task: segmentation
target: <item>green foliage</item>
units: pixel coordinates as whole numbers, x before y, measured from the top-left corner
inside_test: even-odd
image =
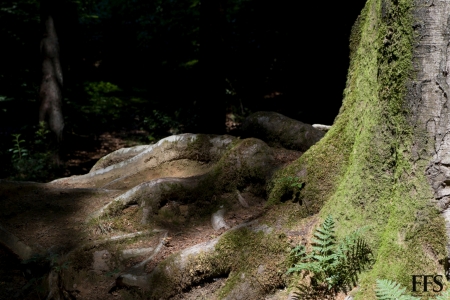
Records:
[[[113,277],[116,277],[119,272],[120,274],[120,270],[117,268],[114,269],[114,270],[107,272],[103,275],[106,275],[104,276],[109,278]]]
[[[21,147],[21,144],[25,142],[24,140],[20,139],[20,134],[13,134],[13,139],[14,147],[9,149],[9,150],[12,154],[12,158],[13,162],[17,162],[16,163],[20,161],[27,156],[28,156],[28,150],[24,149],[26,148]]]
[[[299,192],[302,188],[304,184],[303,182],[299,182],[299,179],[295,177],[286,177],[285,179],[289,182],[290,186],[295,189],[295,190]]]
[[[419,298],[408,295],[405,294],[406,288],[401,288],[401,285],[393,281],[389,280],[377,280],[377,286],[376,293],[377,299],[382,300],[396,300],[394,299],[403,300],[417,300],[421,298]]]
[[[106,123],[110,121],[114,121],[119,119],[121,115],[125,102],[116,94],[122,90],[116,85],[109,82],[99,81],[101,82],[90,82],[86,83],[84,88],[86,93],[89,97],[89,103],[81,107],[81,111],[84,113],[96,115],[97,118],[100,117],[102,123]]]
[[[402,288],[401,285],[391,280],[381,279],[383,280],[377,280],[376,296],[378,300],[420,300],[420,298],[416,297],[406,294],[406,288]],[[446,300],[450,299],[450,290],[447,290],[437,297],[431,299],[440,300]]]
[[[105,82],[102,81],[98,82],[90,82],[85,85],[85,90],[90,96],[97,97],[101,95],[119,91],[121,90],[118,86],[109,82]]]
[[[300,200],[300,192],[303,188],[304,186],[304,182],[300,181],[298,177],[292,176],[287,176],[277,179],[277,185],[278,183],[280,190],[281,188],[281,197],[282,201],[291,200],[296,201]]]
[[[13,134],[13,147],[9,149],[11,156],[12,175],[9,177],[14,180],[46,181],[54,178],[59,170],[59,167],[53,162],[54,150],[54,145],[51,144],[50,132],[43,121],[41,122],[31,138],[28,141],[22,138],[22,134]]]
[[[181,129],[179,122],[177,121],[179,118],[179,111],[175,111],[174,116],[170,116],[168,113],[161,111],[153,110],[151,116],[144,117],[144,123],[151,134],[147,137],[151,143],[158,139],[156,137],[167,135],[168,133],[173,134],[180,133]]]
[[[450,299],[450,290],[447,290],[440,295],[435,298],[435,300],[446,300]]]
[[[364,240],[359,237],[363,229],[354,232],[346,237],[338,244],[336,242],[334,228],[335,224],[331,214],[325,220],[323,224],[316,229],[312,241],[312,251],[308,253],[303,245],[300,245],[291,250],[291,255],[296,262],[288,271],[288,273],[300,273],[304,271],[308,274],[311,274],[311,286],[300,285],[297,295],[301,299],[307,299],[322,296],[332,297],[341,291],[346,292],[356,285],[359,274],[373,263],[372,252]]]
[[[62,271],[68,269],[70,262],[71,261],[68,261],[63,257],[55,253],[51,253],[48,257],[48,259],[50,263],[51,269],[58,273],[62,273]]]

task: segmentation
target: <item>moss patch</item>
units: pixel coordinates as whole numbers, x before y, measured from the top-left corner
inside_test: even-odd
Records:
[[[405,106],[406,84],[411,76],[413,37],[412,26],[412,0],[369,0],[353,28],[351,39],[351,62],[342,107],[333,127],[321,141],[310,149],[296,162],[277,173],[269,188],[271,203],[278,203],[287,186],[277,179],[289,176],[297,176],[305,185],[300,195],[310,211],[303,210],[304,215],[320,211],[322,217],[332,213],[336,220],[338,238],[359,227],[370,225],[366,237],[376,254],[376,262],[372,270],[362,274],[357,299],[375,299],[374,288],[376,278],[392,279],[409,288],[412,274],[443,274],[443,266],[438,263],[446,257],[445,244],[445,223],[432,204],[433,195],[425,175],[425,166],[416,166],[410,153],[415,137],[407,119],[410,113]]]
[[[152,277],[150,285],[152,289],[149,295],[150,299],[167,298],[172,295],[183,291],[207,278],[229,276],[224,287],[218,293],[219,298],[226,297],[238,283],[242,282],[241,274],[245,274],[260,286],[261,291],[266,292],[284,284],[283,277],[285,270],[285,257],[288,249],[285,236],[280,236],[274,233],[266,234],[261,231],[256,231],[244,228],[225,233],[215,247],[215,251],[201,254],[187,259],[183,272],[178,268],[181,263],[176,255],[167,259],[158,267],[165,272],[158,272]]]

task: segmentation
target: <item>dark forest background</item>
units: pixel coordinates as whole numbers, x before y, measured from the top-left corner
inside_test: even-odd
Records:
[[[348,43],[351,28],[364,4],[363,0],[342,3],[333,1],[327,3],[286,1],[228,0],[88,0],[26,0],[20,1],[2,0],[0,6],[0,178],[43,181],[58,177],[86,172],[95,159],[79,161],[83,168],[73,163],[70,167],[64,163],[84,149],[85,153],[102,146],[99,137],[106,133],[134,143],[147,144],[169,135],[186,132],[239,134],[238,123],[251,113],[262,110],[275,111],[306,123],[332,124],[341,106],[349,59]],[[50,9],[58,36],[64,81],[62,92],[64,127],[63,142],[57,145],[48,127],[39,125],[38,118],[42,60],[40,46],[43,32],[41,18],[44,3]],[[54,160],[58,150],[62,160]]]

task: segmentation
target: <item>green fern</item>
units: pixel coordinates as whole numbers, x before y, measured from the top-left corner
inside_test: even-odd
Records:
[[[308,254],[302,245],[295,247],[291,252],[291,254],[297,262],[288,270],[288,273],[307,271],[306,272],[311,274],[311,288],[303,285],[298,286],[300,292],[296,294],[299,299],[309,299],[313,293],[316,297],[322,293],[324,298],[342,291],[346,292],[356,285],[358,275],[367,267],[372,263],[372,254],[366,242],[359,237],[363,229],[358,230],[346,237],[343,241],[338,244],[336,242],[334,228],[335,224],[331,214],[325,220],[323,224],[316,229],[312,241],[312,251]]]
[[[378,300],[419,300],[420,298],[415,297],[408,295],[405,294],[406,288],[402,288],[401,285],[393,281],[389,280],[377,280],[377,284],[376,295]]]
[[[435,298],[435,300],[446,300],[450,299],[450,290],[447,290],[440,295]]]
[[[399,284],[394,281],[384,279],[382,280],[377,280],[377,284],[376,295],[378,300],[420,300],[420,298],[416,297],[406,294],[406,288],[402,288],[400,284]],[[440,295],[433,299],[437,300],[450,300],[450,290],[447,290]]]

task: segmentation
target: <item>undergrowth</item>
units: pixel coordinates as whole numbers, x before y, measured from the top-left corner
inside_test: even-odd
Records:
[[[9,150],[10,156],[10,174],[9,179],[15,180],[48,181],[55,178],[60,172],[61,167],[56,162],[56,146],[52,144],[51,133],[43,121],[42,121],[32,134],[28,134],[26,139],[22,133],[12,134],[12,145]]]
[[[357,230],[344,238],[339,244],[336,241],[334,229],[335,224],[331,214],[325,220],[315,231],[312,241],[312,250],[308,253],[303,245],[299,245],[290,252],[295,262],[292,267],[288,270],[288,273],[302,273],[304,277],[309,276],[310,280],[310,285],[301,284],[298,286],[299,292],[296,293],[296,299],[334,299],[339,292],[347,292],[353,288],[357,283],[359,274],[372,265],[374,261],[372,255],[370,248],[360,236],[365,229]]]

